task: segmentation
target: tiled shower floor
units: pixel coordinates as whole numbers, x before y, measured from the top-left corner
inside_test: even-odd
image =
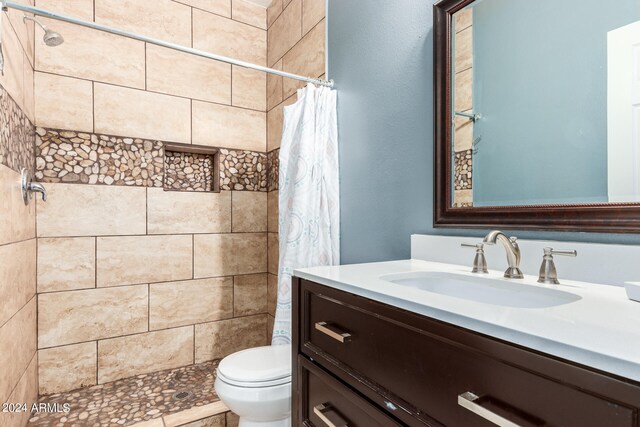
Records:
[[[155,427],[184,425],[201,426],[226,426],[225,415],[226,408],[219,399],[214,389],[215,373],[218,361],[212,361],[181,368],[140,375],[105,384],[80,389],[64,393],[44,396],[39,399],[39,403],[56,404],[60,407],[67,402],[70,406],[70,412],[44,412],[32,415],[27,426],[65,427],[70,426],[134,426],[139,423],[144,422],[141,426]],[[205,422],[189,424],[194,421],[210,417],[216,414],[221,414]]]

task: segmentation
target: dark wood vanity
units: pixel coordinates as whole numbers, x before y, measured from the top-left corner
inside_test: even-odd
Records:
[[[639,426],[640,383],[617,377],[414,313],[303,279],[293,277],[293,426],[444,426],[465,427],[498,425],[509,426],[566,426],[589,427]]]

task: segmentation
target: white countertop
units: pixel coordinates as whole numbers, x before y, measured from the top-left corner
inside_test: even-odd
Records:
[[[401,285],[380,279],[381,275],[416,272],[445,272],[477,277],[468,266],[463,266],[416,260],[404,260],[387,262],[311,268],[295,270],[296,276],[465,328],[571,361],[640,382],[640,303],[631,301],[627,297],[624,288],[561,279],[561,285],[545,285],[537,283],[537,278],[526,274],[524,280],[505,279],[502,272],[494,271],[482,276],[506,281],[516,286],[523,284],[559,289],[579,295],[581,299],[572,303],[544,308],[518,308],[482,303],[444,295]]]

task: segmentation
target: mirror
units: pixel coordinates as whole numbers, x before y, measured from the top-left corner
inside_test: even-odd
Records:
[[[436,225],[474,226],[473,218],[452,222],[454,217],[462,220],[461,210],[468,216],[484,219],[478,226],[505,224],[514,228],[541,228],[540,221],[552,226],[557,215],[562,215],[561,229],[576,229],[587,224],[580,214],[582,208],[610,214],[625,207],[623,215],[631,215],[630,207],[640,219],[640,6],[638,0],[617,0],[611,3],[595,0],[443,0],[434,5],[436,89]],[[617,228],[615,224],[608,224],[608,231],[626,231]]]

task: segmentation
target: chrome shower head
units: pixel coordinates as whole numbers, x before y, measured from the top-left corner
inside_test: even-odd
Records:
[[[45,27],[45,34],[43,35],[43,39],[44,43],[48,46],[53,47],[61,45],[64,41],[64,38],[58,33],[52,30]]]
[[[64,38],[58,33],[50,29],[44,25],[34,18],[25,15],[22,20],[30,20],[34,22],[43,29],[44,33],[43,38],[43,42],[48,46],[53,47],[61,45],[64,41]]]

